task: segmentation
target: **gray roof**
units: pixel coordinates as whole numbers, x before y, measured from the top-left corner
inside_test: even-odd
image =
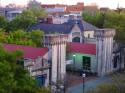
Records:
[[[63,24],[50,24],[42,23],[38,23],[29,27],[28,30],[29,31],[36,30],[40,30],[44,31],[45,34],[56,33],[61,33],[66,34],[70,33],[75,24],[77,24],[81,31],[93,31],[97,29],[98,29],[98,28],[89,23],[85,22],[86,21],[76,20],[69,20],[69,21]]]
[[[82,26],[82,21],[77,20],[73,21],[75,20],[71,20],[66,23],[62,24],[52,24],[42,23],[38,23],[34,25],[33,25],[27,30],[29,31],[36,30],[40,30],[44,31],[45,34],[56,33],[60,33],[67,34],[71,32],[73,27],[74,27],[74,26],[76,23],[82,32],[84,29],[83,24]]]
[[[42,23],[38,23],[34,25],[29,28],[28,31],[36,30],[40,30],[44,31],[45,34],[56,33],[61,33],[66,34],[70,33],[73,27],[73,25],[61,24],[48,24]]]
[[[97,28],[97,27],[85,21],[82,21],[84,27],[84,31],[93,31],[99,28]]]

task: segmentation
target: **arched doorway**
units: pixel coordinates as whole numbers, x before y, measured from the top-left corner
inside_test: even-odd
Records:
[[[80,37],[74,37],[72,40],[72,42],[79,42],[80,44]]]

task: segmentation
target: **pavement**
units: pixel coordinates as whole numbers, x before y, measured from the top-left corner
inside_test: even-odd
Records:
[[[83,83],[73,86],[68,88],[66,93],[81,93],[85,93],[87,91],[95,88],[99,85],[105,83],[110,83],[111,82],[111,78],[110,78],[107,76],[103,77],[99,77],[93,80],[86,81],[84,85],[85,86],[84,90],[85,88],[84,92],[83,91]]]

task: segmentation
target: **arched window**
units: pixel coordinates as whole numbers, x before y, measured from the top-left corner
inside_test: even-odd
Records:
[[[72,42],[79,42],[80,44],[80,37],[74,37],[72,40]]]

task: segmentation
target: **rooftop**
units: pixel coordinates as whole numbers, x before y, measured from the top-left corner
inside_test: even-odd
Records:
[[[84,27],[84,31],[88,31],[100,29],[95,26],[83,20],[82,23]]]
[[[71,42],[66,45],[68,45],[67,50],[68,52],[77,53],[87,54],[96,55],[96,44],[84,44]]]
[[[3,47],[8,51],[12,52],[18,50],[19,50],[23,51],[24,55],[23,56],[24,58],[28,58],[35,59],[40,56],[42,57],[48,52],[48,48],[39,48],[28,46],[19,45],[13,44],[4,44]]]
[[[70,33],[71,30],[73,26],[72,25],[62,24],[49,24],[43,23],[39,23],[37,24],[36,24],[30,27],[29,31],[36,30],[38,29],[44,31],[45,34],[50,34],[57,33],[61,33],[65,34]]]

